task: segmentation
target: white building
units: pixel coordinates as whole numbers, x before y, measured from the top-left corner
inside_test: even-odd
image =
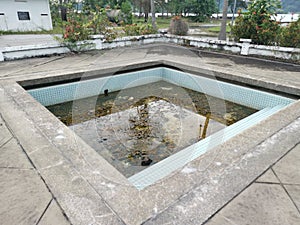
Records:
[[[49,0],[0,0],[0,30],[5,31],[27,31],[48,30],[52,30],[52,23],[50,11]]]

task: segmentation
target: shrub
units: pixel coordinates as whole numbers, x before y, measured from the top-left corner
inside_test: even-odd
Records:
[[[128,24],[132,24],[132,20],[133,18],[132,14],[132,10],[130,2],[128,0],[124,2],[121,5],[121,16],[123,23]]]
[[[88,16],[88,21],[87,26],[90,30],[91,29],[92,34],[105,34],[107,27],[111,25],[110,21],[109,21],[105,11],[104,9],[98,8],[97,11],[91,11],[89,15]]]
[[[238,16],[235,22],[235,24],[232,28],[232,33],[235,40],[239,40],[241,38],[247,38],[252,39],[253,43],[267,45],[276,45],[279,41],[280,34],[281,30],[279,23],[271,19],[274,14],[275,16],[275,10],[278,6],[278,0],[255,0],[249,7],[247,13]]]
[[[176,35],[180,35],[182,36],[187,35],[188,29],[189,29],[187,24],[180,16],[176,16],[172,18],[170,22],[169,32],[172,34]]]
[[[100,8],[101,7],[96,7],[96,10],[94,11],[90,9],[84,13],[70,12],[68,16],[68,20],[65,24],[65,29],[63,35],[63,42],[69,43],[73,43],[79,41],[88,40],[90,35],[95,34],[102,34],[107,41],[111,41],[117,37],[117,34],[115,30],[110,28],[112,24],[108,19],[105,10]]]
[[[68,20],[65,25],[65,29],[63,34],[63,38],[65,42],[75,42],[85,40],[87,40],[90,34],[90,30],[87,27],[86,23],[82,22],[84,21],[84,18],[82,14],[75,13],[70,15],[69,16]]]
[[[283,27],[280,43],[281,46],[292,47],[300,48],[300,18],[295,22],[291,23],[288,27],[284,28]]]
[[[140,25],[136,24],[132,24],[130,25],[125,25],[123,28],[123,30],[126,36],[135,36],[151,34],[158,32],[151,26],[153,25],[148,24],[144,24]]]

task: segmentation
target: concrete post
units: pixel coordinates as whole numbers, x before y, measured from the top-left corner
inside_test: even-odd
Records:
[[[242,45],[241,53],[239,54],[244,55],[248,55],[251,41],[253,40],[250,39],[240,39],[241,42],[243,42]]]

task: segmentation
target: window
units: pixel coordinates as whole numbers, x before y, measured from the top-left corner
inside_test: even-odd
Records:
[[[21,20],[30,20],[30,17],[29,12],[17,12],[18,16],[18,19]]]

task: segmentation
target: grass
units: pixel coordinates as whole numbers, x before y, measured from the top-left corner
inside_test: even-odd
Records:
[[[20,35],[25,34],[62,34],[63,32],[63,31],[62,27],[55,26],[54,28],[53,26],[53,30],[49,30],[33,31],[0,31],[0,35],[9,35],[16,34]]]
[[[156,17],[156,22],[158,29],[166,29],[168,28],[170,23],[171,17],[166,18],[168,17],[161,18],[163,17],[158,17],[157,19]],[[133,19],[133,23],[140,24],[146,23],[145,22],[143,17],[139,18],[138,17],[134,17]],[[147,23],[151,24],[152,20],[151,22],[151,18],[150,16]]]
[[[219,33],[220,31],[220,26],[216,26],[218,27],[213,27],[206,29],[210,32],[215,33]],[[226,32],[229,33],[231,32],[231,30],[230,26],[226,26]]]

